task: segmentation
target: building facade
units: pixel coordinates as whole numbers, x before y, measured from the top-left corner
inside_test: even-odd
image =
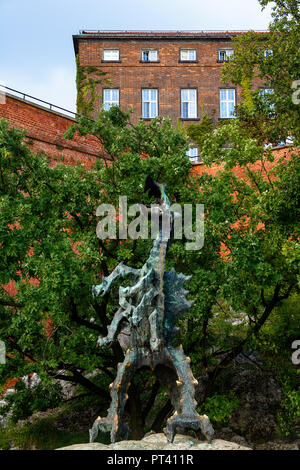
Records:
[[[222,119],[234,118],[234,109],[241,99],[241,89],[230,84],[221,82],[221,70],[224,64],[232,54],[234,49],[232,39],[243,32],[169,32],[89,31],[84,30],[78,35],[73,36],[74,47],[79,66],[94,67],[107,73],[109,84],[104,82],[97,85],[97,93],[99,97],[95,109],[95,115],[102,106],[108,110],[112,105],[119,105],[124,111],[133,110],[132,122],[136,123],[139,119],[150,120],[156,116],[171,117],[174,125],[180,120],[185,123],[200,121],[202,113],[206,112],[216,123]],[[191,149],[190,156],[191,160],[197,160],[197,149]],[[258,82],[253,86],[259,86]]]
[[[174,123],[179,119],[183,121],[199,121],[203,107],[209,113],[215,112],[215,119],[224,119],[233,117],[234,107],[240,97],[240,89],[221,82],[221,69],[224,63],[233,52],[232,38],[239,33],[197,33],[171,32],[167,33],[153,32],[96,32],[82,31],[81,34],[73,37],[75,52],[78,57],[79,65],[96,67],[107,73],[107,78],[111,81],[110,85],[98,86],[99,103],[98,110],[102,105],[107,109],[115,103],[125,110],[133,109],[133,121],[140,119],[150,119],[158,116],[171,116]]]

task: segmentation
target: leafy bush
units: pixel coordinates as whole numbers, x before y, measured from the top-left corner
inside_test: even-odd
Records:
[[[282,410],[278,416],[279,429],[280,433],[284,436],[291,436],[295,434],[298,437],[300,437],[300,388],[297,390],[286,390],[282,402]],[[298,430],[296,430],[296,426],[298,426]]]
[[[58,448],[81,443],[86,440],[86,433],[76,434],[69,432],[69,431],[57,429],[55,417],[51,417],[49,418],[44,418],[32,424],[28,423],[21,427],[11,425],[3,431],[0,440],[0,450],[8,450],[12,447],[22,450],[28,450],[32,449],[43,450],[52,450]]]
[[[197,411],[201,413],[205,412],[209,417],[214,426],[226,425],[231,417],[235,409],[239,403],[238,399],[237,399],[232,392],[228,395],[215,394],[211,397],[206,398],[203,406]]]
[[[54,384],[46,387],[41,384],[29,389],[21,380],[16,385],[16,392],[7,396],[5,399],[8,404],[0,409],[0,414],[4,415],[11,413],[10,419],[13,423],[17,423],[19,420],[23,420],[30,416],[35,412],[40,411],[45,411],[50,408],[56,408],[62,401],[62,387],[58,384]]]

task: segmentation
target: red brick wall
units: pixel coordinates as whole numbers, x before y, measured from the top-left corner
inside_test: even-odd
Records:
[[[266,172],[270,171],[271,168],[282,158],[289,159],[294,151],[291,147],[284,147],[282,148],[273,148],[272,152],[274,156],[274,162],[265,161],[263,167],[260,160],[253,164],[249,165],[250,170],[261,173],[264,176],[266,176]],[[192,175],[201,175],[204,173],[215,176],[220,171],[224,168],[224,164],[218,165],[213,163],[211,167],[207,167],[202,164],[195,164],[192,168]],[[245,176],[245,170],[241,167],[237,166],[233,168],[234,174],[242,180]]]
[[[99,85],[97,90],[100,97],[97,107],[99,110],[102,103],[102,87],[114,87],[120,89],[120,107],[126,111],[133,107],[133,123],[136,123],[141,116],[141,87],[159,88],[159,115],[164,117],[171,116],[175,125],[180,115],[180,88],[198,88],[198,116],[201,116],[201,104],[210,114],[213,109],[216,110],[215,121],[219,118],[219,87],[223,88],[228,85],[221,82],[221,71],[223,64],[218,62],[218,50],[224,48],[233,48],[232,41],[208,40],[201,39],[195,40],[148,40],[127,40],[87,39],[83,38],[78,41],[79,64],[83,66],[94,66],[108,73],[107,78],[111,81],[111,85]],[[181,48],[191,48],[197,51],[197,63],[189,63],[179,62],[179,53]],[[141,62],[141,50],[149,48],[158,49],[159,63],[149,63]],[[104,48],[120,49],[120,62],[102,62]],[[237,88],[237,104],[241,98],[241,89]],[[255,79],[254,86],[258,86],[262,83]]]
[[[75,136],[74,140],[67,140],[62,137],[64,133],[75,120],[10,95],[6,96],[5,103],[0,105],[0,118],[4,118],[10,121],[11,125],[18,128],[27,130],[27,142],[34,152],[44,151],[50,157],[55,158],[64,157],[64,162],[69,165],[74,165],[79,161],[88,168],[94,163],[96,158],[103,157],[103,152],[97,139],[92,136],[83,137]],[[11,281],[3,287],[11,297],[17,294],[15,281]],[[6,382],[3,394],[9,388],[14,388],[18,379],[12,379]],[[29,282],[33,284],[37,281],[33,279]],[[54,166],[55,162],[53,159],[52,163]]]
[[[50,157],[54,157],[58,158],[63,155],[65,163],[73,165],[79,161],[89,167],[91,166],[97,157],[103,157],[103,152],[97,139],[92,136],[82,137],[76,135],[73,140],[67,140],[62,137],[64,133],[75,120],[58,113],[9,95],[7,96],[4,104],[0,104],[0,118],[4,118],[10,121],[11,125],[18,128],[27,130],[27,141],[34,152],[43,151]]]

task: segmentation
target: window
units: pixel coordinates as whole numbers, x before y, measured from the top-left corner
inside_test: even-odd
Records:
[[[158,61],[158,51],[156,50],[143,50],[142,53],[142,61],[145,62],[154,62]]]
[[[235,89],[220,89],[220,118],[231,118],[235,117],[234,113],[234,109],[236,104],[236,93]]]
[[[142,117],[148,119],[155,118],[158,114],[158,90],[156,89],[143,89],[142,92]]]
[[[180,51],[180,60],[183,61],[196,61],[196,50],[194,49],[183,49],[181,50]]]
[[[222,62],[228,61],[231,56],[233,55],[234,51],[233,49],[223,49],[218,51],[218,60]]]
[[[274,92],[274,90],[273,89],[265,88],[261,88],[259,92],[261,96],[265,97],[267,95],[273,94]]]
[[[189,156],[189,160],[192,162],[198,162],[198,148],[194,147],[191,147],[186,153],[187,156]]]
[[[271,57],[273,54],[273,50],[271,49],[267,49],[269,50],[265,50],[264,53],[264,57],[267,58]]]
[[[118,49],[104,49],[103,52],[103,60],[106,61],[119,61],[120,59],[120,53]]]
[[[119,106],[119,89],[103,89],[103,106],[106,111],[107,111],[113,106]]]
[[[193,118],[197,118],[197,105],[196,103],[197,93],[196,89],[182,89],[181,92],[181,118],[186,119]]]
[[[275,92],[274,91],[273,89],[263,88],[259,90],[259,94],[262,98],[263,103],[267,106],[269,107],[270,112],[270,116],[272,115],[272,111],[274,111],[275,107],[274,101],[273,103],[272,101],[272,97],[271,97],[267,95],[271,95]]]

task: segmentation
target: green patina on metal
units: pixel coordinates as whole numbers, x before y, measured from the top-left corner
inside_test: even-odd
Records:
[[[200,430],[208,440],[212,439],[214,432],[208,417],[204,415],[200,416],[196,410],[197,403],[194,398],[196,381],[191,370],[189,358],[185,356],[182,346],[176,348],[171,344],[180,331],[173,325],[177,319],[184,316],[194,303],[186,298],[188,292],[184,288],[184,283],[191,278],[183,274],[179,274],[173,269],[169,272],[165,272],[165,259],[170,235],[164,233],[162,221],[164,217],[169,218],[171,227],[174,219],[164,185],[157,184],[148,176],[144,190],[157,197],[159,204],[159,229],[148,259],[141,269],[135,269],[120,263],[108,277],[104,277],[100,285],[93,286],[93,296],[102,296],[108,293],[115,282],[124,277],[129,277],[131,286],[119,288],[119,308],[108,328],[107,336],[98,340],[99,346],[109,346],[116,340],[124,324],[129,324],[131,341],[131,347],[127,350],[123,363],[119,364],[116,378],[111,385],[111,403],[107,417],[96,419],[90,431],[90,442],[95,441],[99,431],[110,432],[112,442],[128,438],[129,430],[126,424],[122,420],[125,404],[128,397],[127,392],[132,377],[139,368],[147,366],[153,370],[157,367],[166,366],[170,371],[169,377],[176,383],[169,383],[168,390],[174,409],[174,413],[167,421],[165,432],[168,442],[173,442],[177,427],[196,430]]]

